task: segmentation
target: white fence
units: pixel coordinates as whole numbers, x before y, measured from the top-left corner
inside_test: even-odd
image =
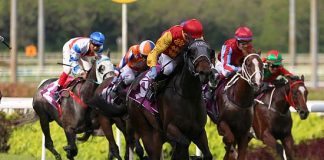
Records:
[[[32,109],[32,98],[21,98],[7,97],[3,97],[1,102],[0,105],[0,111],[5,111],[3,112],[9,113],[13,112],[14,109],[24,109],[24,114],[25,112],[26,114],[27,110]],[[324,110],[324,101],[309,101],[307,102],[308,110],[311,112],[317,112],[321,114],[323,114]],[[43,135],[42,144],[42,160],[45,160],[45,147],[44,145],[45,139]],[[118,130],[117,135],[117,141],[120,151],[120,134]],[[201,153],[197,147],[196,151],[196,155],[201,155]],[[296,111],[292,108],[291,106],[291,111]]]

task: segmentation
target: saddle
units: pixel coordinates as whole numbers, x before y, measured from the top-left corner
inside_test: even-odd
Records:
[[[62,97],[67,97],[65,98],[69,97],[70,93],[69,92],[73,90],[76,85],[80,82],[84,81],[85,80],[81,77],[80,77],[72,78],[74,77],[69,77],[65,83],[64,84],[59,94],[60,95],[59,100]]]

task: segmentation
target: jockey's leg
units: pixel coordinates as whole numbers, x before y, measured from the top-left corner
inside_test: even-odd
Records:
[[[54,101],[58,100],[59,96],[59,93],[62,88],[62,87],[66,81],[68,77],[68,74],[63,71],[60,76],[58,81],[57,86],[54,87],[53,90],[50,91],[50,96],[54,98],[52,99],[56,100]]]
[[[114,78],[113,82],[112,92],[110,93],[111,97],[115,97],[120,93],[135,79],[135,75],[132,69],[127,65],[121,69],[121,72],[119,78]]]
[[[59,92],[62,88],[66,81],[68,77],[71,72],[71,66],[67,66],[67,65],[71,65],[73,63],[70,59],[70,55],[71,55],[69,51],[68,46],[64,46],[63,49],[63,64],[67,64],[65,65],[63,65],[63,71],[60,76],[58,80],[58,84],[50,91],[50,96],[54,98],[54,100],[57,100],[59,97]]]
[[[159,57],[158,63],[161,64],[161,70],[158,70],[158,71],[156,78],[152,81],[154,82],[158,82],[167,78],[173,71],[177,64],[172,58],[164,54],[160,54],[162,55]],[[151,99],[156,91],[154,86],[149,86],[147,96],[148,99]],[[160,71],[162,70],[163,72]]]

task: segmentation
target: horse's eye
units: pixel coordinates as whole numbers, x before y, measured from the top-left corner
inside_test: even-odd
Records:
[[[98,69],[98,72],[102,74],[103,74],[104,70],[105,70],[105,66],[104,65],[100,65]]]

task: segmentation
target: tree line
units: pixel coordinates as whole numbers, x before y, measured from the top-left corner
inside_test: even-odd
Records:
[[[254,31],[254,46],[265,51],[272,49],[277,49],[283,52],[288,52],[289,14],[289,0],[273,0],[269,1],[253,0],[237,0],[233,1],[225,0],[165,0],[161,1],[149,0],[138,0],[134,3],[127,5],[128,11],[128,45],[134,44],[146,39],[157,40],[163,31],[175,24],[179,24],[186,19],[195,18],[201,20],[204,26],[205,38],[215,50],[220,50],[221,46],[226,39],[233,37],[235,29],[239,26],[244,25],[248,26]],[[106,36],[107,40],[105,46],[117,50],[116,39],[121,36],[121,5],[108,0],[44,0],[45,24],[45,34],[46,51],[61,51],[63,44],[72,37],[83,36],[87,36],[94,31],[102,31]],[[38,7],[38,0],[25,0],[21,1],[17,1],[18,29],[18,46],[19,50],[23,50],[26,45],[33,44],[37,44],[37,29]],[[310,2],[306,0],[296,0],[296,22],[297,52],[308,52],[309,48]],[[0,36],[9,37],[10,33],[10,0],[0,0]],[[320,45],[324,43],[324,37],[321,32],[324,28],[324,19],[319,17],[324,17],[324,3],[318,1],[319,13],[318,12],[319,43],[319,52],[324,52],[324,45]]]

